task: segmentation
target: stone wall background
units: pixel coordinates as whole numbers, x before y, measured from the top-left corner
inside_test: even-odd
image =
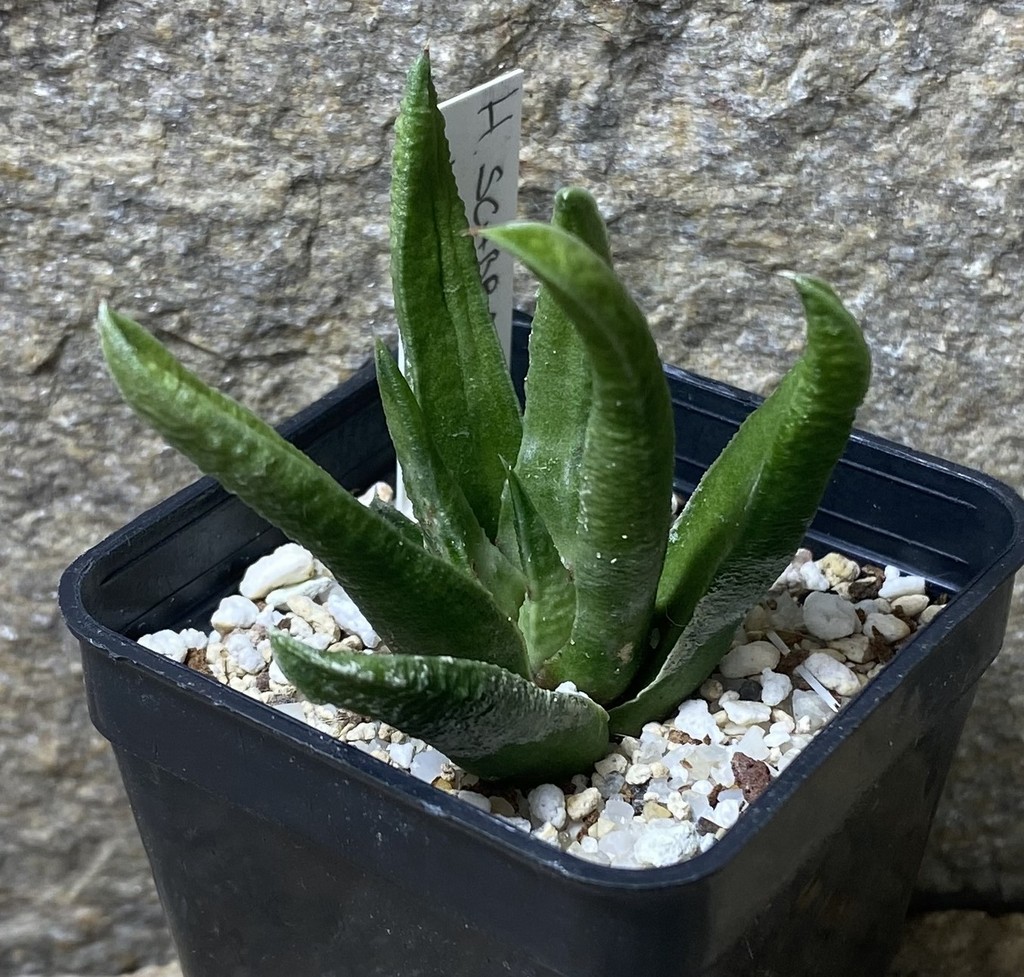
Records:
[[[1024,292],[1024,2],[666,0],[662,3],[495,0],[445,5],[409,0],[91,0],[0,0],[0,443],[3,447],[0,654],[0,970],[16,974],[115,972],[168,957],[155,896],[109,751],[89,726],[74,649],[54,606],[58,573],[77,554],[195,475],[127,413],[103,373],[90,323],[101,297],[153,327],[191,366],[272,419],[280,419],[336,384],[367,355],[373,335],[392,335],[386,251],[386,166],[398,93],[416,48],[430,40],[441,95],[457,93],[512,66],[526,69],[522,212],[543,217],[559,184],[578,181],[595,191],[611,221],[619,267],[648,311],[665,358],[750,389],[769,390],[800,345],[798,305],[774,269],[812,270],[833,281],[867,326],[875,353],[875,384],[860,426],[973,466],[1024,489],[1022,296]],[[1005,649],[982,683],[920,880],[925,893],[980,905],[1024,905],[1024,607],[1017,597]]]

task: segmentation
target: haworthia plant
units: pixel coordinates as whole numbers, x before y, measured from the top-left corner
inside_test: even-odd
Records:
[[[525,414],[520,414],[492,327],[451,165],[426,53],[410,72],[396,133],[392,190],[392,273],[398,324],[406,352],[406,377],[382,345],[375,352],[381,398],[416,519],[361,504],[334,479],[247,410],[189,374],[142,326],[103,306],[98,326],[108,366],[127,401],[174,445],[294,540],[318,554],[386,641],[387,652],[373,655],[318,651],[282,633],[271,636],[276,662],[306,696],[372,715],[427,741],[481,777],[540,781],[580,773],[606,750],[608,739],[666,714],[701,683],[728,648],[737,623],[783,570],[807,530],[867,388],[871,360],[859,327],[829,287],[815,278],[791,274],[807,318],[806,350],[772,395],[743,424],[670,526],[675,434],[669,392],[647,322],[612,268],[606,232],[593,199],[579,188],[558,192],[552,224],[518,223],[477,231],[518,257],[542,282],[531,338]]]

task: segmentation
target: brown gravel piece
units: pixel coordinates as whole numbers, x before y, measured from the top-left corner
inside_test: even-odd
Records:
[[[183,663],[188,667],[210,677],[215,677],[212,672],[206,659],[206,649],[190,649],[187,654]]]
[[[747,803],[751,803],[759,797],[771,782],[771,775],[768,766],[762,761],[753,759],[742,753],[736,753],[733,757],[731,763],[738,786],[742,789],[744,797]]]
[[[862,569],[862,576],[849,584],[849,595],[851,600],[856,601],[876,598],[884,581],[884,569],[870,565],[864,565]]]

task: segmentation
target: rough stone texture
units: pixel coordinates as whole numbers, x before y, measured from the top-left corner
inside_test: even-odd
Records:
[[[158,330],[190,365],[274,419],[324,392],[364,358],[373,335],[392,335],[386,252],[386,162],[398,90],[415,48],[430,38],[442,92],[455,93],[514,64],[527,69],[523,213],[542,216],[557,185],[576,180],[594,189],[612,223],[620,266],[648,311],[666,358],[748,388],[768,390],[800,345],[797,305],[774,269],[811,269],[834,281],[865,321],[875,350],[876,382],[862,425],[1024,486],[1022,287],[1024,2],[888,0],[825,3],[701,0],[646,3],[497,0],[444,5],[408,0],[213,0],[0,0],[0,341],[0,423],[6,470],[0,486],[4,617],[0,624],[0,770],[0,970],[17,974],[120,971],[165,958],[169,944],[153,937],[159,912],[111,760],[88,724],[74,657],[53,609],[57,573],[75,554],[192,477],[192,471],[131,419],[102,375],[90,323],[103,296]],[[1024,762],[1024,609],[1017,599],[1006,649],[983,683],[921,879],[925,889],[983,899],[1024,899]]]
[[[992,916],[985,913],[948,911],[927,914],[909,919],[905,927],[903,943],[889,972],[889,977],[1014,977],[1024,972],[1024,914]]]

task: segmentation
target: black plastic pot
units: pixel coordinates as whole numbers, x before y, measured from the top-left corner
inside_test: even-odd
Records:
[[[954,595],[939,619],[914,637],[877,679],[824,730],[714,848],[686,864],[636,872],[601,867],[567,856],[303,724],[142,648],[125,635],[205,623],[217,601],[235,587],[246,565],[281,541],[281,535],[206,478],[146,514],[77,560],[60,581],[61,610],[81,645],[92,721],[112,743],[187,977],[583,977],[737,975],[880,976],[895,947],[933,812],[978,679],[1001,646],[1014,572],[1024,561],[1024,503],[993,479],[858,433],[837,470],[809,539],[816,553],[837,549],[864,561],[896,564]],[[289,436],[350,487],[362,487],[390,472],[393,459],[373,376],[366,370],[286,425]],[[692,486],[758,398],[675,369],[667,369],[676,406],[678,482],[684,491]],[[513,371],[520,378],[526,365],[526,329],[518,324]]]

